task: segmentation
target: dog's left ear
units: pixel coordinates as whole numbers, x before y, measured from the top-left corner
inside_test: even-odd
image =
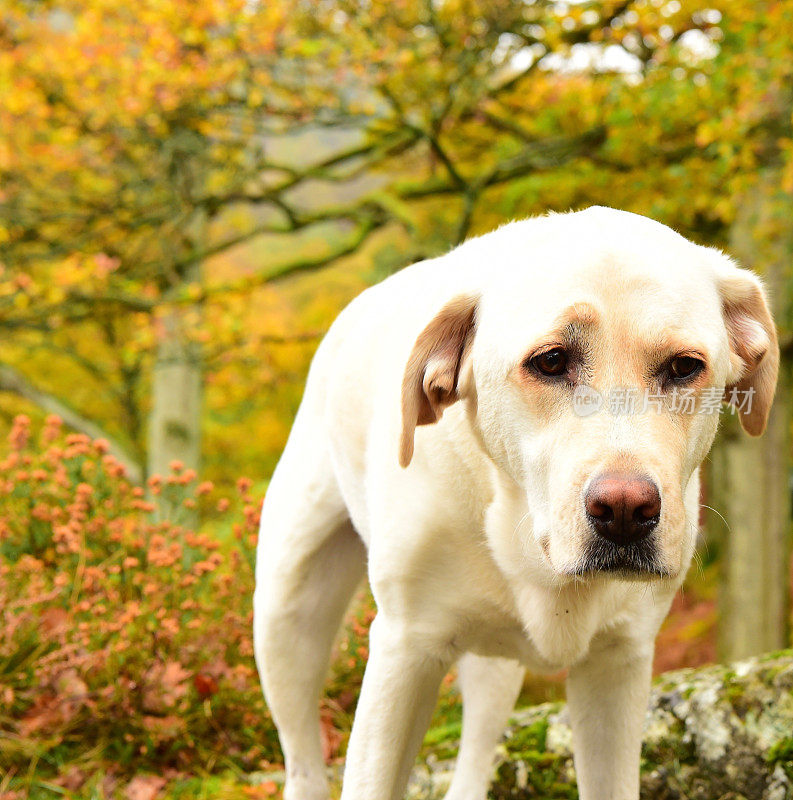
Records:
[[[415,426],[435,423],[440,419],[444,409],[459,399],[461,367],[473,341],[478,297],[463,295],[455,298],[446,304],[418,336],[407,364],[402,383],[402,427],[399,458],[401,467],[407,467],[413,457]]]
[[[719,286],[723,304],[723,314],[730,344],[730,367],[724,401],[735,403],[743,429],[752,436],[759,436],[765,430],[776,386],[779,363],[779,349],[775,327],[761,281],[751,271],[732,266],[720,273]]]

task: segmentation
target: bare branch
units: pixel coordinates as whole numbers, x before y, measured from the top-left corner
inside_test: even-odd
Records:
[[[528,146],[519,154],[498,164],[475,185],[476,190],[503,183],[518,177],[522,177],[535,171],[545,170],[556,167],[572,158],[582,155],[587,148],[599,146],[605,140],[606,132],[602,126],[598,126],[578,136],[572,137],[562,137],[540,141]],[[431,178],[420,182],[404,181],[396,184],[394,191],[403,200],[459,193],[459,188],[455,183],[445,178]]]

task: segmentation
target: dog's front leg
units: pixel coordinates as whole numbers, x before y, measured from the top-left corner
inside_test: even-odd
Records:
[[[435,648],[429,649],[426,641],[413,633],[404,624],[390,621],[380,613],[375,620],[370,631],[370,653],[348,748],[341,800],[399,800],[403,796],[414,760],[436,703],[439,685],[448,665]]]
[[[611,639],[570,669],[567,685],[567,694],[573,732],[574,759],[581,800],[639,800],[639,771],[642,731],[648,702],[653,650],[653,642],[638,642],[621,639]]]

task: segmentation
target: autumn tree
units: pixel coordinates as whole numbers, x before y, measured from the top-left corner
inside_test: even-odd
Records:
[[[5,340],[0,386],[50,410],[60,412],[71,424],[94,435],[99,427],[50,375],[36,381],[48,359],[65,357],[111,398],[107,438],[138,480],[147,471],[160,471],[172,457],[198,462],[202,344],[209,334],[201,321],[202,305],[214,297],[245,291],[246,285],[213,285],[201,267],[208,258],[265,232],[297,232],[331,220],[341,224],[326,251],[262,269],[261,280],[318,267],[355,247],[379,221],[377,207],[360,205],[305,211],[291,197],[307,180],[341,181],[333,170],[370,167],[394,145],[389,137],[348,136],[348,144],[320,157],[307,153],[297,169],[270,161],[268,147],[287,130],[295,135],[314,126],[347,129],[353,116],[302,46],[299,29],[290,27],[290,4],[274,2],[254,8],[235,0],[206,4],[149,2],[127,9],[109,0],[39,4],[22,1],[5,4],[0,19],[0,204],[0,292]],[[223,214],[240,202],[260,205],[257,223],[238,231]]]
[[[202,315],[211,300],[298,271],[317,268],[360,246],[374,230],[395,219],[414,233],[435,225],[434,200],[449,224],[425,247],[435,250],[466,237],[480,199],[489,190],[598,152],[606,138],[601,106],[612,86],[613,70],[598,67],[595,80],[569,76],[557,67],[580,46],[623,45],[629,30],[658,26],[657,14],[638,14],[628,2],[585,4],[483,2],[366,4],[277,2],[255,7],[235,0],[203,5],[148,2],[131,11],[106,0],[76,0],[43,6],[18,0],[3,10],[0,79],[10,100],[3,106],[1,154],[4,324],[13,335],[1,376],[4,388],[68,413],[73,423],[86,428],[88,420],[53,386],[38,386],[24,368],[30,352],[55,351],[75,363],[113,397],[112,439],[128,465],[158,470],[174,455],[197,461],[201,399],[201,339],[210,335]],[[270,269],[265,263],[253,280],[232,285],[214,283],[205,268],[208,258],[264,233],[309,231],[332,220],[331,246]],[[323,206],[305,202],[305,187],[347,185],[377,168],[383,176],[377,191],[330,198]],[[638,58],[646,66],[662,44],[706,23],[680,10],[663,18],[673,33],[650,48],[648,35],[639,36]],[[284,137],[317,149],[334,136],[341,142],[318,158],[306,152],[296,166],[273,160],[268,153]],[[235,230],[228,213],[243,203],[255,208],[255,221]],[[215,345],[224,337],[212,330]]]

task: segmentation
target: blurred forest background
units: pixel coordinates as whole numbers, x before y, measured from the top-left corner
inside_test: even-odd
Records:
[[[773,295],[783,352],[783,375],[768,434],[750,442],[728,417],[707,468],[700,558],[658,642],[657,670],[785,647],[789,644],[791,392],[793,254],[793,2],[737,0],[203,0],[4,0],[0,14],[0,572],[0,798],[67,796],[148,800],[158,795],[262,797],[278,794],[279,748],[258,688],[249,642],[252,564],[259,503],[290,428],[312,353],[338,311],[361,290],[398,269],[514,218],[601,203],[649,215],[701,243],[721,246],[764,276]],[[364,595],[350,613],[321,706],[328,763],[341,760],[363,666],[371,604]],[[459,729],[459,703],[449,679],[429,740]],[[559,695],[561,679],[526,684],[523,703]],[[252,770],[266,775],[255,785],[244,781]]]

